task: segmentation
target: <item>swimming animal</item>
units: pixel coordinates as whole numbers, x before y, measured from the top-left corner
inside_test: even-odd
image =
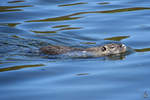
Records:
[[[63,54],[71,52],[77,52],[75,51],[85,54],[89,54],[94,57],[98,57],[112,55],[123,53],[127,51],[127,47],[123,44],[115,43],[108,43],[110,44],[106,44],[101,46],[92,47],[88,48],[76,48],[65,46],[60,46],[50,45],[40,48],[40,51],[45,54],[52,55],[56,55]]]

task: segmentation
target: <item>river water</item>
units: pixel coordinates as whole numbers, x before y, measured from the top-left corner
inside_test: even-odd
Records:
[[[77,1],[71,0],[1,0],[0,3],[0,100],[150,100],[150,83],[149,79],[150,73],[150,24],[149,20],[150,16],[149,0],[75,0]],[[46,55],[42,56],[37,54],[36,52],[39,48],[50,44],[55,45],[60,45],[81,47],[85,47],[93,45],[97,45],[108,41],[117,41],[122,42],[134,50],[134,52],[128,55],[121,57],[108,59],[103,57],[95,58],[73,59],[62,59],[64,58],[51,59]]]

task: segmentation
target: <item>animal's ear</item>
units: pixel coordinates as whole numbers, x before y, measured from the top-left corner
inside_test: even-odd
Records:
[[[109,45],[109,48],[112,49],[116,47],[116,44],[113,44]]]
[[[101,49],[102,51],[106,51],[106,47],[104,45]]]

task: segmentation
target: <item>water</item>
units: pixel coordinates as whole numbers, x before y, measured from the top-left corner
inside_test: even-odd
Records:
[[[149,70],[150,47],[149,32],[150,28],[149,19],[150,18],[149,13],[150,10],[149,5],[150,1],[146,0],[125,0],[127,1],[119,0],[83,0],[85,1],[79,0],[75,1],[71,0],[15,0],[1,0],[0,3],[0,99],[3,100],[52,100],[145,100],[143,99],[149,100],[150,91]],[[51,59],[46,56],[42,56],[35,53],[39,48],[50,44],[80,47],[84,47],[101,44],[110,40],[113,41],[118,41],[123,43],[135,50],[135,52],[117,59],[106,59],[102,57],[98,58],[76,59],[65,59],[61,58],[55,59]]]

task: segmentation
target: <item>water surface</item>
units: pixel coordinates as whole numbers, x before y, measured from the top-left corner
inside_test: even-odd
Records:
[[[149,32],[150,28],[149,17],[150,19],[149,13],[150,9],[149,5],[150,1],[146,0],[125,0],[127,1],[119,0],[79,0],[75,1],[71,0],[62,0],[64,1],[56,0],[1,0],[0,3],[0,83],[0,100],[25,100],[29,99],[36,100],[89,100],[142,100],[149,100],[150,91],[149,70],[150,47]],[[121,42],[132,48],[135,52],[116,59],[106,59],[102,57],[97,58],[77,59],[65,59],[61,58],[55,59],[51,59],[46,55],[42,56],[36,53],[39,48],[50,44],[55,45],[60,45],[80,47],[96,46],[108,41],[116,41]]]

